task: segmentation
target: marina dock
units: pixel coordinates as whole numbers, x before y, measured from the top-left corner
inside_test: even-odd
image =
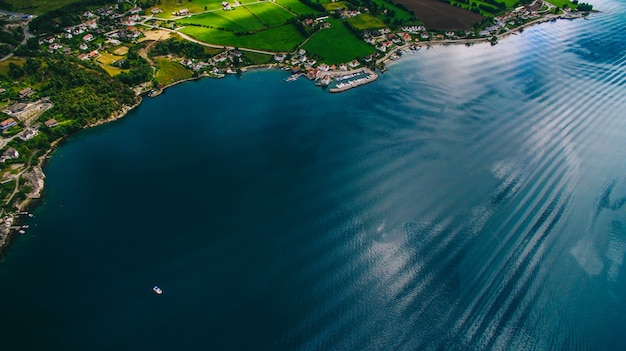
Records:
[[[347,74],[338,75],[334,77],[337,82],[335,86],[329,89],[329,92],[334,93],[342,92],[351,89],[371,82],[377,79],[378,75],[373,71],[369,69],[365,68],[358,73],[344,72]]]

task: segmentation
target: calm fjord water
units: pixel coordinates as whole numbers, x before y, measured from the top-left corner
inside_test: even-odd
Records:
[[[338,95],[327,94],[305,81],[286,83],[284,71],[259,71],[220,80],[204,80],[174,87],[158,98],[148,100],[122,120],[77,134],[55,152],[47,168],[47,187],[43,204],[37,208],[28,233],[16,239],[0,266],[2,350],[388,350],[457,349],[609,350],[626,348],[626,275],[623,264],[626,247],[626,42],[624,2],[593,2],[602,12],[588,20],[562,21],[535,26],[496,45],[434,47],[402,59],[375,83]],[[156,283],[165,290],[159,297],[150,290]]]

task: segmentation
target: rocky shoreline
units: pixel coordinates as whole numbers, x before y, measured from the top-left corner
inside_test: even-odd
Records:
[[[65,138],[61,138],[54,141],[44,155],[39,157],[36,163],[20,176],[32,189],[20,203],[16,207],[17,210],[3,214],[0,223],[0,258],[3,258],[4,249],[10,244],[15,233],[23,231],[24,227],[21,223],[22,216],[32,217],[32,213],[27,212],[37,204],[42,195],[45,185],[45,174],[43,171],[46,162],[52,153]],[[139,106],[142,100],[141,96],[138,96],[138,101],[134,105],[128,106],[124,106],[119,110],[111,114],[109,118],[87,125],[84,129],[97,126],[117,120],[127,115],[133,109]]]

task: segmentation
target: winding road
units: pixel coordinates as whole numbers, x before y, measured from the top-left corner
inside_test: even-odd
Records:
[[[22,45],[25,45],[27,41],[31,36],[30,31],[29,33],[29,28],[30,18],[26,23],[26,24],[23,31],[24,37],[22,41],[16,46],[16,48]],[[9,54],[2,58],[0,58],[0,62],[3,61],[4,61],[10,58],[14,55],[13,52],[9,53]]]

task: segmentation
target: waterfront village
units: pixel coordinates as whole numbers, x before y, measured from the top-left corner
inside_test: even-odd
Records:
[[[359,34],[363,41],[375,47],[375,53],[343,63],[327,64],[308,56],[306,49],[298,48],[291,52],[262,52],[273,55],[273,63],[277,66],[290,69],[295,73],[316,81],[318,85],[327,86],[338,77],[352,75],[356,69],[370,77],[374,77],[373,68],[384,68],[384,61],[395,60],[410,50],[418,50],[424,45],[447,44],[462,41],[469,43],[487,40],[493,43],[497,42],[497,37],[510,33],[515,29],[533,22],[546,19],[546,15],[554,13],[555,5],[541,0],[535,0],[528,5],[519,7],[502,15],[494,17],[492,24],[478,30],[447,31],[427,30],[424,25],[413,25],[403,26],[394,31],[386,27],[370,30],[364,30]],[[84,21],[77,25],[65,27],[64,32],[38,39],[39,43],[50,53],[57,53],[74,56],[83,61],[89,60],[115,67],[123,67],[125,59],[123,55],[128,52],[128,44],[151,40],[151,35],[156,31],[163,31],[192,40],[189,36],[177,31],[181,29],[175,21],[165,21],[155,17],[164,11],[157,6],[147,9],[135,6],[124,13],[119,13],[113,5],[84,12],[81,16]],[[223,48],[223,51],[205,60],[181,57],[178,63],[198,74],[214,77],[221,77],[225,74],[241,72],[242,51],[258,51],[224,45],[212,45],[208,43],[200,43],[209,47]],[[314,31],[330,27],[328,14],[319,17],[301,19],[300,24]],[[340,7],[330,12],[342,19],[358,16],[369,10],[366,8],[350,9]],[[563,11],[549,18],[573,18],[580,16],[564,7]],[[193,15],[188,9],[184,8],[172,13],[175,19],[189,17]],[[224,0],[221,4],[224,11],[230,11],[242,5],[236,0],[232,4]],[[373,79],[362,80],[362,75],[355,79],[341,84],[345,87],[354,87],[357,79],[362,83]],[[330,89],[331,92],[342,91],[346,89]],[[120,59],[115,61],[115,54]],[[144,90],[149,85],[143,85]],[[150,88],[153,93],[157,91]]]
[[[40,51],[44,57],[64,56],[72,62],[84,65],[89,70],[103,70],[112,77],[126,75],[136,95],[156,96],[166,88],[181,81],[203,77],[223,77],[228,74],[237,74],[253,67],[275,67],[292,72],[288,82],[304,77],[333,92],[340,92],[375,80],[379,76],[375,71],[385,72],[387,62],[399,59],[402,55],[414,53],[426,46],[439,44],[491,42],[494,46],[501,37],[533,23],[561,18],[580,17],[579,13],[562,9],[541,0],[534,1],[495,17],[488,23],[470,30],[429,30],[421,23],[410,23],[398,26],[376,26],[358,31],[358,38],[370,48],[367,55],[352,58],[343,62],[323,62],[323,55],[308,50],[301,44],[290,50],[267,50],[200,41],[183,30],[186,25],[182,20],[192,18],[194,14],[188,8],[179,8],[164,19],[163,10],[157,5],[142,9],[137,3],[113,4],[87,10],[79,14],[80,22],[66,26],[56,33],[28,33],[28,25],[34,18],[30,15],[2,12],[0,17],[16,34],[23,29],[22,44]],[[56,143],[68,135],[53,131],[71,124],[67,116],[45,112],[54,111],[55,101],[41,93],[40,89],[16,78],[16,81],[0,81],[0,132],[0,186],[2,201],[0,228],[0,248],[6,245],[9,235],[16,232],[24,233],[29,225],[20,223],[18,215],[30,215],[26,211],[28,202],[41,196],[44,183],[43,162]],[[313,33],[328,30],[346,20],[369,12],[366,7],[338,6],[331,11],[313,16],[297,16],[297,25],[302,32]],[[150,50],[173,38],[204,48],[201,55],[185,55],[194,50],[166,51],[152,56]],[[133,81],[128,78],[133,68],[129,61],[133,51],[150,64],[152,78]],[[15,59],[12,52],[1,60],[9,63],[5,74],[20,73],[32,59]],[[53,143],[45,150],[23,146],[43,132]],[[233,11],[242,4],[236,1],[221,3],[221,11]],[[114,116],[121,116],[130,108],[118,106]],[[79,126],[83,128],[103,121],[90,120]],[[158,76],[161,70],[175,73]],[[20,149],[29,155],[20,154]]]

